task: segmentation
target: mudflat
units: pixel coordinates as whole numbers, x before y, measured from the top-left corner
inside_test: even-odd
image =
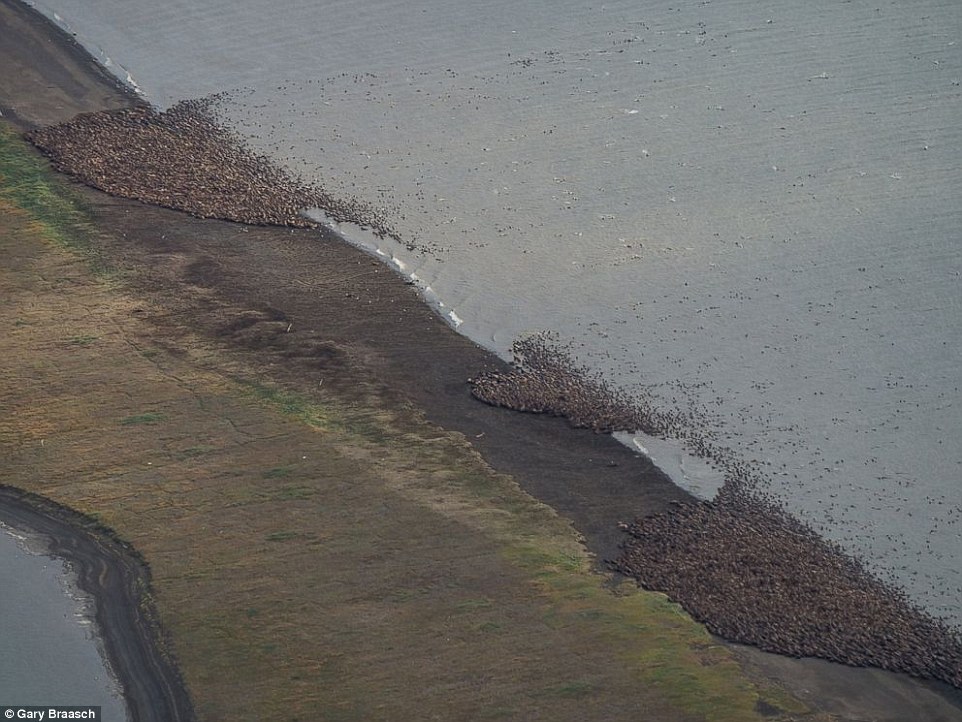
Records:
[[[665,510],[686,496],[649,464],[606,436],[572,429],[561,420],[492,408],[472,399],[466,378],[504,365],[446,327],[403,281],[378,262],[316,230],[261,227],[199,219],[73,186],[61,189],[79,213],[68,225],[38,225],[26,203],[9,200],[4,287],[11,289],[3,353],[3,400],[17,411],[1,428],[11,483],[93,516],[136,547],[152,570],[153,596],[201,718],[421,718],[427,710],[442,717],[563,718],[748,719],[758,715],[810,719],[959,719],[948,689],[881,672],[779,658],[723,645],[663,600],[598,573],[599,561],[616,556],[623,536],[617,522]],[[77,112],[132,105],[132,99],[64,36],[14,2],[0,2],[0,33],[18,40],[2,46],[4,68],[23,68],[0,79],[0,108],[24,130],[67,119]]]

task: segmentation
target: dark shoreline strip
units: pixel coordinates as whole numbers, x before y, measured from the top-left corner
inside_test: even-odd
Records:
[[[564,416],[573,426],[601,432],[636,431],[685,439],[696,454],[725,468],[726,480],[716,499],[698,504],[678,503],[671,510],[621,525],[628,536],[612,568],[650,590],[664,592],[712,632],[728,640],[793,657],[817,657],[856,667],[870,666],[938,680],[962,690],[962,638],[957,631],[910,602],[904,593],[869,573],[862,563],[785,512],[776,499],[759,491],[759,473],[749,465],[733,461],[730,452],[691,432],[685,418],[660,415],[576,364],[570,354],[549,336],[534,336],[514,343],[515,365],[511,371],[481,373],[471,382],[473,395],[486,403],[526,412]]]
[[[49,542],[49,554],[68,560],[76,571],[80,588],[94,598],[96,611],[95,620],[112,668],[119,680],[133,722],[189,722],[195,719],[194,709],[173,655],[169,639],[162,629],[150,595],[150,572],[144,561],[136,551],[113,532],[88,517],[43,497],[6,485],[0,485],[0,521],[13,528],[41,535]]]

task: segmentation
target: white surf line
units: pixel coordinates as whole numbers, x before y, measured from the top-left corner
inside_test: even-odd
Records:
[[[135,80],[129,70],[119,63],[113,61],[107,54],[103,48],[75,32],[72,27],[61,15],[35,0],[23,0],[28,6],[45,16],[64,32],[70,36],[78,43],[103,67],[139,96],[146,99],[146,94]]]
[[[681,441],[653,437],[641,432],[617,432],[611,435],[619,442],[650,459],[676,485],[700,499],[709,501],[715,498],[725,481],[724,473],[709,462],[688,452]],[[321,224],[349,244],[373,256],[414,284],[425,303],[443,318],[457,332],[464,322],[454,309],[449,307],[431,286],[418,276],[403,260],[381,248],[381,238],[371,230],[350,222],[338,222],[320,208],[303,210],[303,215]]]
[[[725,473],[705,459],[696,456],[687,451],[681,441],[659,438],[642,433],[614,432],[613,437],[620,442],[647,457],[678,486],[700,499],[707,501],[713,500],[725,482]]]
[[[676,485],[700,499],[709,501],[715,498],[725,481],[724,472],[711,465],[708,461],[689,453],[681,441],[653,437],[641,432],[616,432],[611,435],[619,442],[650,459]],[[381,239],[371,230],[350,222],[338,222],[320,208],[303,210],[303,215],[327,228],[347,243],[378,259],[415,285],[425,303],[443,318],[457,332],[464,322],[457,313],[444,302],[431,285],[423,281],[403,260],[381,248]]]
[[[379,259],[416,287],[425,303],[437,313],[454,329],[458,330],[464,322],[454,309],[445,303],[429,284],[425,283],[415,272],[409,270],[408,265],[394,254],[384,251],[381,247],[381,238],[371,230],[351,222],[339,222],[332,218],[322,208],[313,208],[303,211],[303,215],[330,230],[347,243]]]

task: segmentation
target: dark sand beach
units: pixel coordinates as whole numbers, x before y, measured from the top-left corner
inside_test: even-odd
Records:
[[[606,435],[572,427],[565,419],[549,414],[522,414],[474,399],[468,380],[483,374],[509,374],[512,369],[451,330],[420,301],[415,290],[381,264],[319,229],[248,225],[196,217],[81,188],[97,228],[96,251],[125,274],[145,300],[145,320],[158,340],[174,350],[196,336],[227,350],[257,376],[296,391],[320,386],[343,399],[366,403],[373,394],[390,408],[416,411],[442,429],[463,435],[491,467],[516,479],[523,489],[571,521],[602,568],[622,554],[626,524],[695,502],[650,464]],[[25,132],[69,120],[79,113],[137,107],[140,101],[110,78],[72,41],[19,3],[0,2],[1,65],[10,69],[0,81],[0,104],[5,118]],[[792,660],[746,648],[732,647],[751,673],[784,686],[827,719],[962,719],[959,695],[948,686],[872,669],[859,669],[811,659]],[[143,572],[138,556],[125,553],[94,563],[96,547],[107,543],[80,524],[75,539],[86,539],[84,570],[105,563],[117,585],[94,589],[107,646],[135,709],[168,710],[154,718],[138,712],[136,719],[190,719],[190,704],[156,645],[163,637],[155,626],[135,617],[121,620],[119,611],[133,606],[123,590]],[[5,514],[59,541],[58,546],[80,548],[66,524],[45,531],[43,518],[69,517],[68,512],[4,492]],[[32,506],[39,517],[25,516]]]
[[[148,569],[135,551],[90,519],[41,497],[7,486],[0,486],[0,520],[7,526],[39,535],[47,542],[47,551],[52,555],[67,560],[77,574],[80,588],[94,597],[97,623],[109,658],[118,664],[116,668],[132,717],[137,720],[178,721],[195,719],[191,702],[156,617],[156,611],[146,593],[150,584]]]

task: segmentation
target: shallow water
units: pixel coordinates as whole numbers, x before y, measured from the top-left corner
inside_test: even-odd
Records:
[[[62,560],[46,555],[40,543],[0,525],[0,579],[4,580],[0,603],[0,697],[5,705],[99,705],[104,720],[129,720],[116,680],[106,666],[93,626],[90,599],[76,588],[76,577],[68,570]]]
[[[517,335],[550,329],[571,342],[578,358],[662,408],[690,415],[694,432],[759,467],[769,488],[790,510],[897,582],[930,611],[962,624],[962,407],[958,404],[962,373],[962,86],[962,5],[952,0],[914,2],[701,2],[519,3],[379,2],[285,3],[282,12],[265,0],[148,3],[144,0],[47,0],[36,5],[70,29],[96,56],[158,105],[229,90],[223,119],[259,150],[342,196],[357,197],[383,213],[400,240],[357,237],[417,281],[459,330],[504,355]]]

